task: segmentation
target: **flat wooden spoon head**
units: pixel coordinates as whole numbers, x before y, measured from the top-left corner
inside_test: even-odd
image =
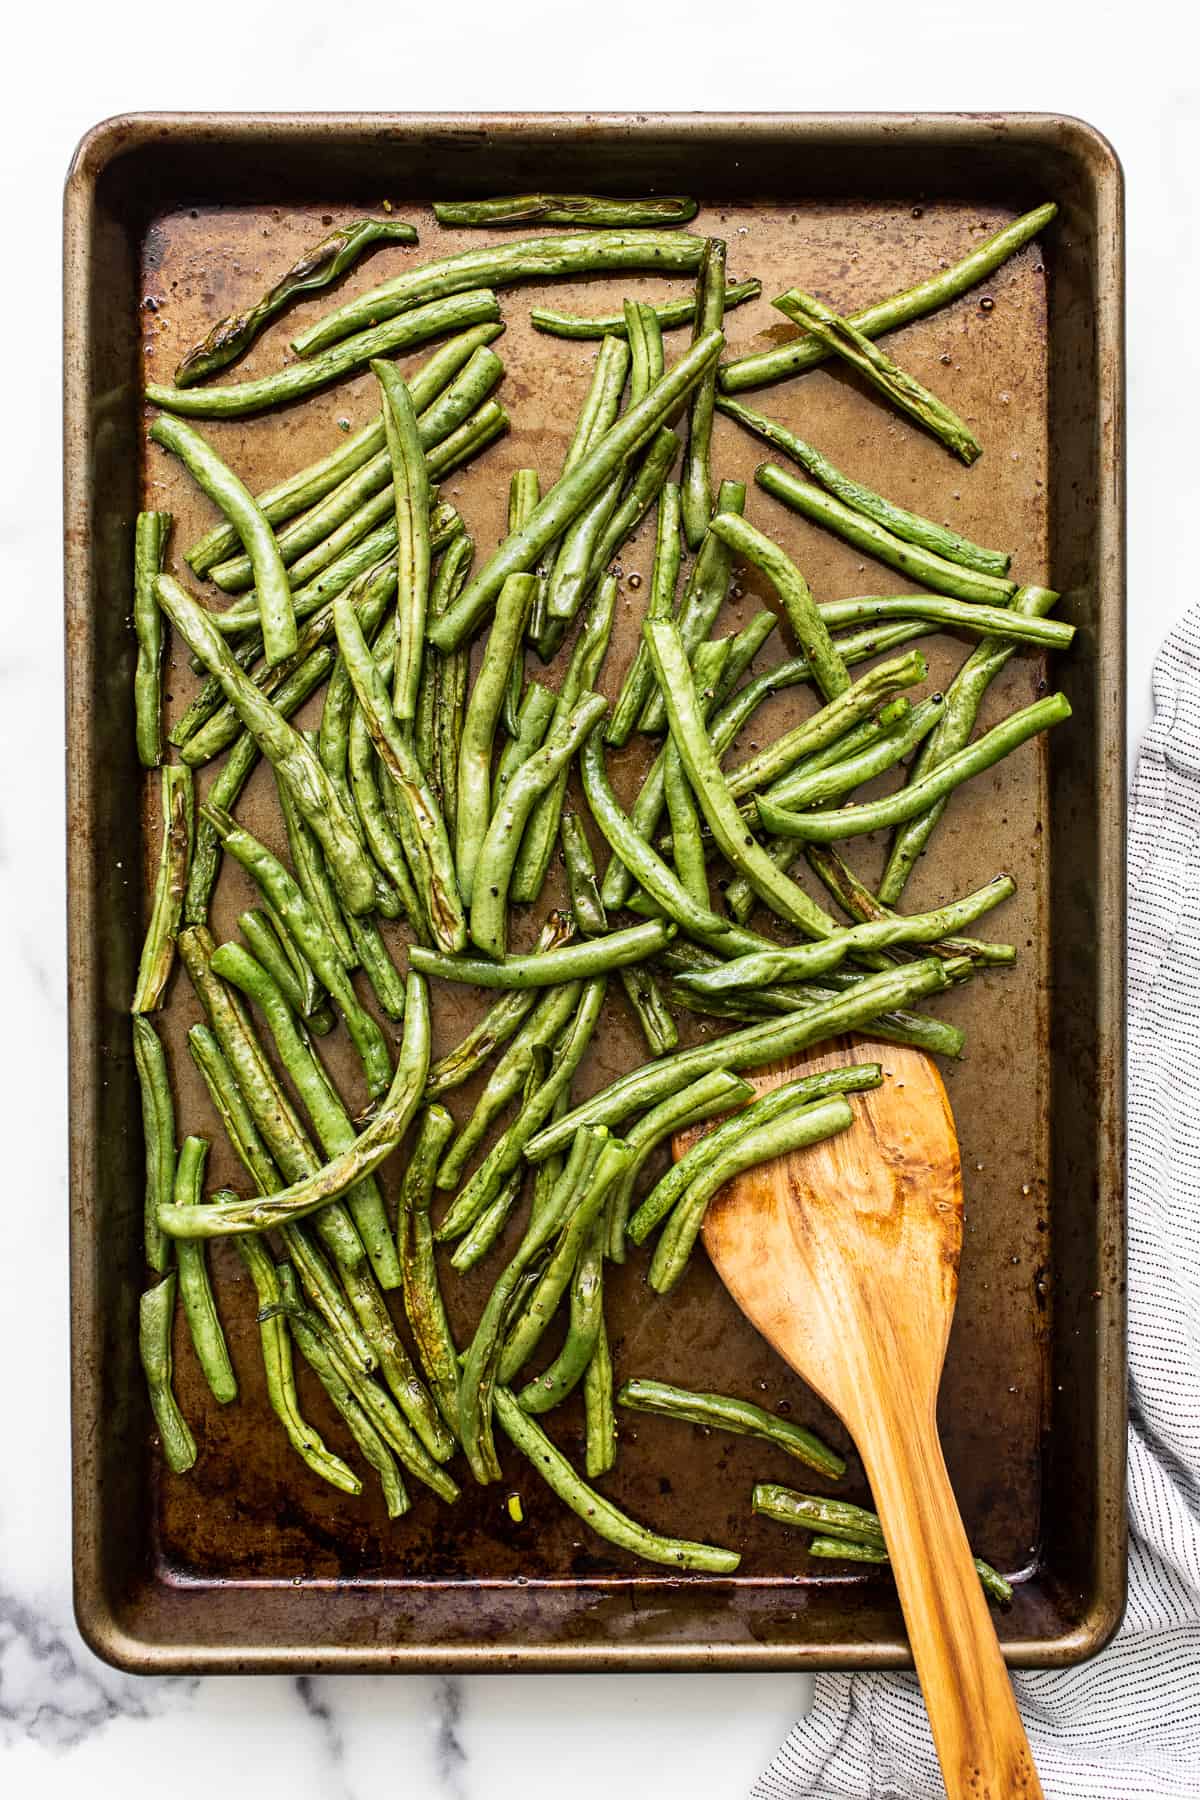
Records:
[[[937,1394],[955,1302],[962,1233],[962,1172],[952,1114],[939,1073],[921,1052],[864,1039],[837,1042],[798,1061],[775,1065],[750,1077],[761,1091],[827,1066],[878,1061],[886,1073],[881,1088],[850,1097],[855,1123],[834,1138],[752,1169],[722,1188],[708,1208],[702,1235],[711,1260],[743,1312],[783,1357],[839,1414],[858,1446],[881,1519],[950,1800],[1034,1800],[1042,1793],[946,1472],[936,1428]],[[677,1157],[696,1139],[692,1131],[676,1138]]]

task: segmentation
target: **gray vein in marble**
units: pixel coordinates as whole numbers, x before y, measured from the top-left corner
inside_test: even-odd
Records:
[[[446,1794],[453,1800],[467,1800],[467,1791],[463,1776],[468,1758],[459,1734],[464,1702],[463,1682],[453,1677],[442,1677],[436,1683],[434,1697],[436,1716],[435,1756],[438,1778]]]
[[[73,1749],[118,1717],[145,1719],[156,1716],[196,1690],[195,1678],[135,1679],[110,1669],[91,1656],[72,1631],[69,1635],[10,1591],[0,1588],[0,1743],[11,1745],[23,1737],[57,1752]]]
[[[340,1790],[345,1800],[355,1800],[345,1774],[345,1741],[331,1705],[318,1690],[314,1678],[306,1674],[294,1678],[293,1686],[303,1708],[317,1728],[329,1769],[338,1773]]]

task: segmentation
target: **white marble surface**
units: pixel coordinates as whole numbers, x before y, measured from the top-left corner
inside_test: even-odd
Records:
[[[538,1800],[567,1788],[576,1800],[653,1790],[662,1800],[743,1795],[806,1696],[803,1682],[789,1677],[657,1677],[147,1681],[114,1675],[84,1650],[71,1622],[67,1427],[65,1102],[59,554],[58,189],[75,139],[95,119],[129,108],[539,108],[1025,108],[1079,113],[1109,133],[1127,166],[1130,258],[1131,731],[1147,718],[1150,662],[1158,640],[1194,595],[1194,560],[1172,543],[1195,522],[1194,426],[1200,357],[1193,319],[1200,286],[1200,96],[1193,57],[1162,0],[1116,14],[1079,1],[1007,0],[965,7],[960,0],[861,1],[854,14],[762,1],[609,0],[586,31],[567,27],[571,9],[543,0],[416,9],[368,0],[346,9],[304,0],[242,0],[203,35],[194,8],[144,8],[113,0],[106,7],[18,7],[6,23],[0,166],[5,226],[0,507],[0,943],[3,959],[4,1240],[0,1284],[0,1790],[12,1796],[138,1795],[168,1785],[174,1800],[287,1794],[293,1800],[356,1800],[400,1791],[416,1800]],[[20,306],[6,270],[19,262]]]

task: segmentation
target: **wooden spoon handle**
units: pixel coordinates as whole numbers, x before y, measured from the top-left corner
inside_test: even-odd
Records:
[[[856,1437],[884,1530],[915,1661],[949,1800],[1042,1800],[1042,1790],[947,1473],[936,1427],[933,1403],[923,1406],[919,1396],[901,1391],[876,1396],[880,1404],[863,1408],[872,1416],[859,1422]]]

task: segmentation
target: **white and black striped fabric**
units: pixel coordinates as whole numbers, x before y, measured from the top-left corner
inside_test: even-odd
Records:
[[[1018,1698],[1048,1800],[1160,1800],[1200,1796],[1200,611],[1194,611],[1172,632],[1155,665],[1153,722],[1141,749],[1134,778],[1129,867],[1130,1047],[1129,1146],[1130,1267],[1129,1600],[1125,1622],[1111,1648],[1075,1670],[1016,1674]],[[916,1681],[908,1675],[836,1674],[817,1678],[813,1711],[797,1724],[753,1789],[751,1800],[939,1800],[944,1791]]]

